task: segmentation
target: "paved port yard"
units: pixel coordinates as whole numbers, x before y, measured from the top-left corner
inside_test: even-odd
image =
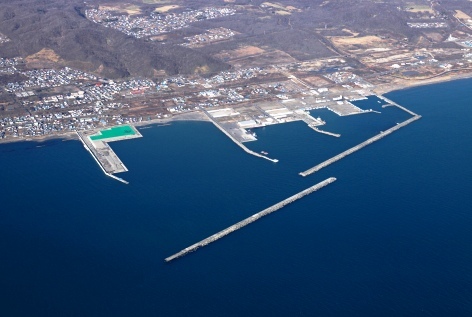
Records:
[[[99,131],[95,131],[79,132],[77,133],[85,148],[89,151],[105,174],[122,182],[127,183],[127,182],[118,177],[112,175],[114,174],[129,171],[109,145],[108,142],[137,138],[143,137],[135,127],[128,125],[118,126]]]

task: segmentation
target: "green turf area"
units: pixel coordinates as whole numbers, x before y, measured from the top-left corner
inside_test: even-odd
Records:
[[[90,137],[91,140],[99,140],[118,137],[130,135],[134,135],[136,134],[134,130],[128,125],[124,125],[126,126],[120,126],[111,128],[111,129],[102,130],[101,129],[100,134],[96,135]]]

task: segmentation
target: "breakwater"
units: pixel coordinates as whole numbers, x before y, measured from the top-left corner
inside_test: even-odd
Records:
[[[215,126],[227,136],[235,143],[247,153],[257,157],[263,158],[270,161],[275,163],[278,162],[278,159],[273,159],[266,156],[253,151],[249,149],[236,139],[218,123],[212,115],[207,111],[203,109],[202,110],[203,112]]]
[[[403,122],[398,124],[391,128],[385,131],[383,131],[371,138],[333,157],[305,171],[298,174],[304,177],[316,172],[325,167],[363,148],[368,145],[373,143],[392,133],[405,126],[421,118],[421,116],[415,114],[415,116]]]
[[[314,126],[310,125],[309,126],[310,128],[319,133],[320,133],[336,137],[340,137],[342,135],[334,133],[322,130]]]
[[[205,246],[220,239],[225,236],[269,214],[274,212],[295,201],[320,189],[336,181],[336,178],[331,177],[296,194],[280,202],[233,225],[213,235],[190,246],[173,255],[166,258],[165,261],[168,262],[183,256],[190,252],[194,251],[201,247]]]
[[[388,103],[389,104],[393,105],[406,112],[415,117],[415,116],[419,116],[417,114],[410,110],[389,99],[381,95],[377,95],[378,98]]]
[[[97,153],[97,150],[90,144],[91,142],[79,132],[76,131],[76,133],[83,145],[86,150],[90,153],[105,175],[121,182],[125,184],[129,184],[129,182],[123,179],[112,174],[112,172],[107,171],[104,165],[104,163],[98,158],[102,158],[102,160],[106,160],[106,157]],[[121,163],[115,153],[113,152],[114,156],[116,156],[116,160],[118,160],[122,167],[127,171],[126,167]]]

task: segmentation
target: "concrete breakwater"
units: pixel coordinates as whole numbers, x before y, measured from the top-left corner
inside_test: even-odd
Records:
[[[336,137],[341,137],[341,135],[339,134],[334,133],[322,130],[314,126],[310,126],[312,125],[308,126],[315,131],[319,133],[320,133]]]
[[[249,224],[273,212],[278,210],[291,203],[324,187],[336,181],[336,178],[331,177],[296,194],[280,202],[233,225],[213,235],[190,246],[173,255],[166,258],[165,261],[169,262],[196,250],[201,247],[205,246]]]
[[[408,113],[413,116],[418,116],[417,114],[410,110],[389,99],[381,95],[378,95],[377,97],[382,100],[388,103],[389,104],[393,105]]]
[[[366,146],[375,142],[405,126],[421,118],[420,114],[415,116],[401,123],[400,123],[389,129],[381,132],[375,136],[337,155],[299,174],[304,177],[316,172],[325,167],[361,149]]]
[[[76,133],[83,145],[86,150],[90,153],[105,175],[126,184],[130,183],[123,179],[112,174],[112,173],[117,172],[127,171],[127,169],[121,161],[111,149],[104,155],[97,150],[89,139],[80,132],[76,132]],[[109,146],[103,142],[100,142],[102,146]],[[112,166],[109,161],[115,162]]]
[[[202,108],[203,113],[207,116],[214,125],[227,136],[235,143],[247,153],[270,161],[275,163],[278,162],[278,159],[273,159],[266,156],[253,151],[249,149],[245,146],[239,141],[234,138],[231,134],[222,127],[209,112],[203,109]]]

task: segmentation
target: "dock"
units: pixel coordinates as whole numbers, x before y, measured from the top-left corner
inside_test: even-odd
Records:
[[[309,125],[310,128],[319,133],[325,134],[328,135],[335,137],[341,137],[341,134],[338,134],[326,131],[320,129],[315,126]]]
[[[202,111],[216,127],[232,140],[232,141],[245,151],[247,153],[251,155],[265,159],[275,163],[278,162],[278,159],[273,159],[266,156],[253,151],[249,149],[245,146],[240,141],[235,138],[227,131],[220,124],[209,112],[202,108]]]
[[[382,100],[386,102],[391,105],[393,105],[408,113],[413,116],[418,116],[417,114],[410,110],[389,99],[381,95],[377,95],[375,96]]]
[[[225,236],[237,230],[242,228],[255,221],[261,218],[282,208],[287,205],[328,185],[336,181],[336,178],[331,177],[296,194],[274,205],[239,222],[213,235],[190,246],[173,255],[165,258],[165,262],[169,262],[185,255],[190,252],[194,251],[201,247],[205,246],[220,239]]]
[[[119,181],[126,184],[130,184],[129,183],[123,179],[113,175],[106,170],[104,165],[100,159],[99,161],[99,153],[91,146],[91,142],[87,142],[83,135],[82,136],[80,132],[76,132],[85,149],[91,154],[94,159],[106,176],[110,177]]]
[[[298,174],[305,177],[316,172],[325,167],[353,153],[363,148],[368,145],[373,143],[409,124],[421,118],[421,116],[415,114],[415,116],[403,122],[398,124],[391,128],[385,131],[383,131],[371,138],[333,157],[307,170]]]
[[[132,130],[132,135],[116,136],[92,139],[94,137],[101,137],[100,133],[96,136],[95,131],[80,132],[76,131],[77,136],[82,143],[84,147],[92,156],[106,176],[119,181],[125,184],[130,184],[125,180],[112,174],[114,174],[128,171],[126,167],[109,145],[108,142],[113,142],[128,139],[143,137],[136,128],[130,127]]]
[[[304,122],[309,126],[311,127],[314,126],[318,126],[323,125],[327,122],[324,121],[320,118],[315,118],[308,112],[310,111],[302,110],[296,110],[294,112],[295,114],[295,118],[300,120]]]

